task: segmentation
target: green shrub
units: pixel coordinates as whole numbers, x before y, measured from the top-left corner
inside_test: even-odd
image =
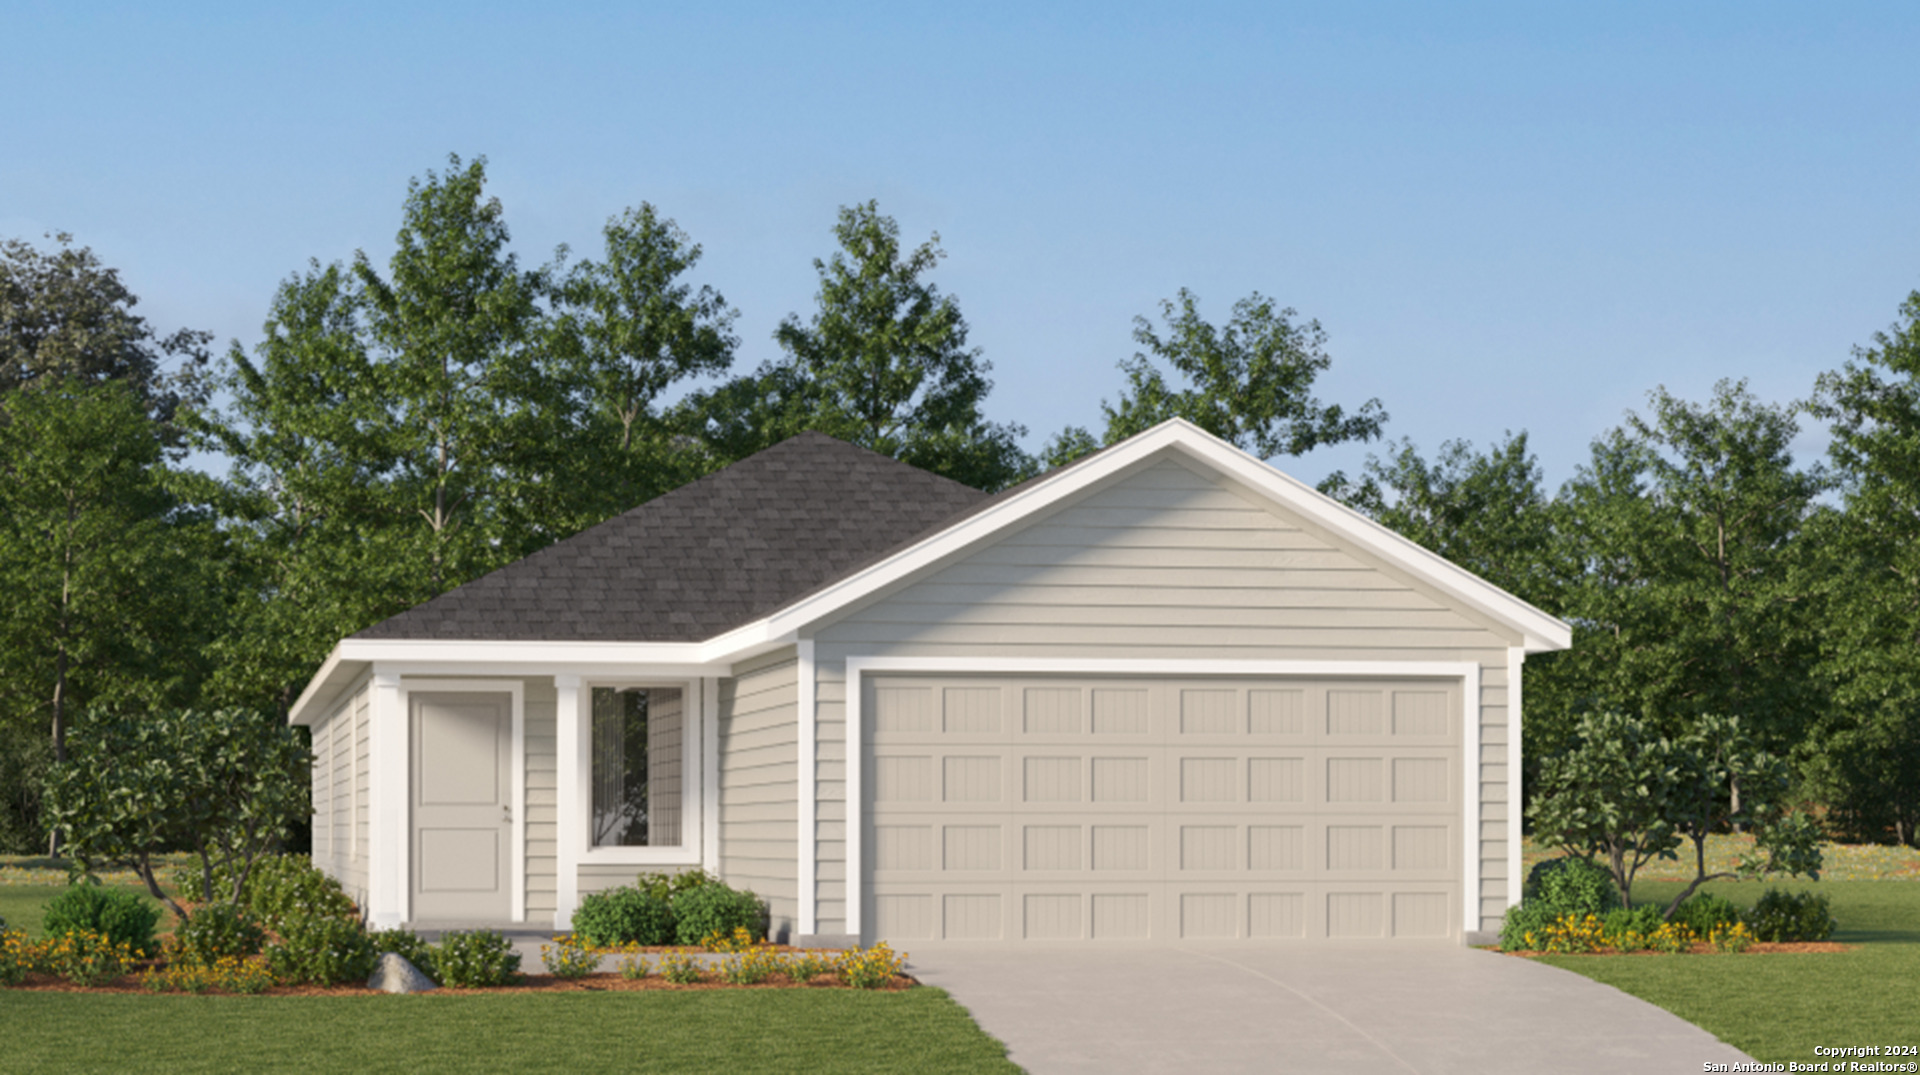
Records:
[[[1664,921],[1658,907],[1651,905],[1643,905],[1634,909],[1617,908],[1607,913],[1603,918],[1603,933],[1607,946],[1623,951],[1636,951],[1647,947],[1646,939],[1658,930]]]
[[[645,888],[621,887],[589,895],[583,898],[572,919],[573,932],[580,941],[592,947],[617,947],[630,944],[649,946],[672,944],[675,936],[675,913],[667,898]]]
[[[371,941],[358,919],[328,914],[309,914],[283,919],[280,929],[281,941],[267,949],[267,962],[275,978],[286,984],[312,984],[330,986],[353,980],[363,981],[371,975],[378,958]]]
[[[284,932],[283,924],[299,917],[316,916],[343,918],[358,918],[358,909],[336,880],[314,866],[305,855],[271,855],[256,862],[243,887],[241,902],[258,921],[275,932]]]
[[[677,941],[683,945],[698,945],[711,934],[731,937],[736,930],[743,929],[755,940],[765,937],[766,910],[759,898],[749,891],[737,890],[720,882],[713,881],[683,891],[673,899],[673,908]]]
[[[369,933],[369,943],[375,955],[376,965],[380,954],[395,953],[405,959],[424,975],[438,984],[442,984],[435,965],[433,945],[406,928],[395,928]]]
[[[1711,937],[1716,928],[1742,921],[1741,910],[1728,899],[1705,893],[1699,893],[1682,902],[1674,911],[1671,921],[1687,926],[1691,932],[1701,938]]]
[[[1575,857],[1559,857],[1536,864],[1529,875],[1521,904],[1508,910],[1501,929],[1500,947],[1504,952],[1528,949],[1527,934],[1542,936],[1568,915],[1583,918],[1589,915],[1604,918],[1621,908],[1610,872],[1597,864]]]
[[[703,869],[696,868],[675,873],[646,872],[639,874],[634,887],[658,899],[670,902],[683,893],[708,884],[718,883],[718,879]]]
[[[496,930],[448,932],[435,948],[433,961],[438,972],[440,985],[459,988],[490,987],[511,984],[518,979],[521,957],[513,949],[510,941]]]
[[[161,907],[145,897],[125,889],[82,883],[69,887],[49,902],[46,908],[43,928],[46,935],[56,936],[72,932],[88,932],[102,934],[117,944],[125,944],[143,958],[157,953],[154,931],[161,914]]]
[[[243,908],[227,903],[210,903],[196,908],[191,917],[177,928],[167,951],[168,961],[211,966],[223,958],[249,956],[260,952],[264,939],[264,931]]]
[[[1541,901],[1556,909],[1559,914],[1592,914],[1602,916],[1622,906],[1611,873],[1605,868],[1589,860],[1576,857],[1560,857],[1541,862],[1530,871],[1525,890],[1525,899]]]
[[[1830,901],[1826,895],[1809,892],[1792,892],[1776,889],[1768,889],[1745,916],[1745,921],[1756,940],[1764,942],[1806,942],[1828,940],[1837,924],[1830,913]]]

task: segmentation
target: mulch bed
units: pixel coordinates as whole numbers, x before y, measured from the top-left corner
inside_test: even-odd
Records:
[[[1748,947],[1743,954],[1820,954],[1852,951],[1856,946],[1829,941],[1825,942],[1757,942]],[[1503,954],[1525,958],[1535,958],[1548,955],[1569,955],[1603,957],[1626,956],[1659,956],[1665,954],[1656,951],[1645,950],[1633,952],[1612,951],[1581,953],[1551,953],[1535,951],[1516,951]],[[1699,954],[1710,955],[1719,954],[1710,945],[1695,945],[1688,954]]]
[[[803,984],[778,977],[756,985],[738,985],[710,980],[681,986],[656,975],[632,981],[616,973],[597,973],[578,979],[564,979],[549,975],[524,974],[516,985],[485,988],[439,988],[426,995],[447,995],[456,996],[572,992],[613,992],[754,990],[777,989],[848,989],[830,976],[824,976]],[[152,995],[131,974],[96,987],[81,987],[54,977],[36,974],[11,990],[42,992]],[[356,983],[337,986],[273,986],[256,996],[375,996],[388,995]],[[920,984],[910,976],[900,975],[873,991],[898,992]],[[210,990],[203,995],[228,995]],[[185,996],[194,994],[168,993],[159,995]]]

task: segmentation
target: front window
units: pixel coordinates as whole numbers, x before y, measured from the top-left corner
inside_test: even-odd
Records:
[[[597,687],[592,689],[592,791],[591,844],[595,847],[677,847],[682,845],[684,690],[670,687],[619,688]]]

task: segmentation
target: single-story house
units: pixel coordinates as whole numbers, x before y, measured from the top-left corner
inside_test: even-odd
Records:
[[[346,885],[375,923],[511,922],[564,929],[582,897],[649,871],[700,867],[767,900],[776,937],[817,944],[1302,938],[1473,939],[1495,929],[1521,886],[1519,802],[1521,674],[1526,654],[1567,648],[1569,626],[1188,423],[1176,420],[993,496],[817,433],[798,436],[340,641],[297,702],[291,720],[313,730],[314,861]]]

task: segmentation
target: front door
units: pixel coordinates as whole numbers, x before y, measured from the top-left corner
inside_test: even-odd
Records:
[[[412,816],[411,893],[413,919],[506,922],[510,916],[511,800],[510,796],[511,696],[505,693],[439,692],[411,695]]]

